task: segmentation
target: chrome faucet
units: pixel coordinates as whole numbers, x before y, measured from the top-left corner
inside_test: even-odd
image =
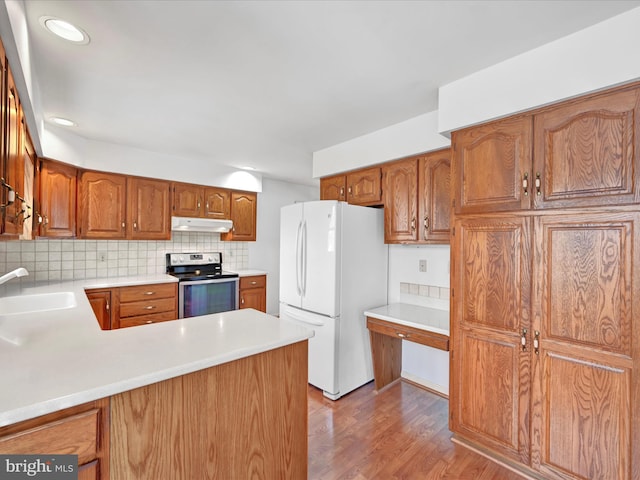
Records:
[[[12,279],[17,277],[21,277],[29,275],[28,271],[24,268],[20,267],[0,277],[0,284],[2,284]]]

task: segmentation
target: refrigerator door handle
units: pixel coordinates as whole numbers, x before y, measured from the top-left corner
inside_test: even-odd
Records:
[[[300,221],[298,225],[297,231],[296,242],[296,287],[298,296],[302,297],[302,291],[300,279],[301,267],[302,262],[301,255],[302,226],[302,221]]]
[[[302,265],[302,277],[301,275],[302,292],[303,298],[306,294],[307,276],[307,224],[305,219],[302,226],[302,239],[303,237],[302,246],[302,253],[303,251],[302,258],[303,258]]]

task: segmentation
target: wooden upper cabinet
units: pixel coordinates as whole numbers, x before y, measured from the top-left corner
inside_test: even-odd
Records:
[[[178,183],[172,183],[173,197],[173,215],[183,217],[211,218],[216,219],[230,219],[230,191],[225,189],[213,187],[208,187],[190,184]]]
[[[174,216],[183,217],[200,217],[202,214],[202,205],[204,193],[204,187],[190,184],[178,183],[172,183],[173,203],[172,211]]]
[[[416,157],[389,163],[384,165],[384,205],[385,243],[393,243],[412,242],[418,240],[418,202],[417,198],[418,188],[418,161]]]
[[[127,177],[123,175],[94,171],[82,171],[79,176],[78,192],[79,212],[78,224],[79,228],[79,236],[83,238],[112,239],[125,239],[127,234],[126,224],[127,220],[126,213]]]
[[[540,178],[540,193],[533,196],[535,208],[548,208],[590,206],[637,203],[640,199],[640,149],[640,89],[635,88],[578,100],[542,112],[534,117],[534,166],[532,173],[534,180]]]
[[[426,154],[421,157],[418,164],[419,208],[419,219],[420,229],[419,240],[430,243],[449,243],[451,207],[450,179],[451,173],[450,148]]]
[[[5,169],[4,176],[5,180],[15,191],[16,197],[14,203],[4,208],[4,226],[3,233],[17,235],[22,234],[22,203],[17,196],[24,197],[24,158],[22,113],[18,94],[10,68],[7,67],[7,97],[4,139],[4,147]],[[7,201],[7,191],[4,187],[3,203]]]
[[[222,219],[229,219],[231,215],[230,211],[231,205],[231,194],[229,190],[211,187],[204,187],[204,210],[203,215],[205,218]]]
[[[38,213],[42,219],[40,225],[39,235],[45,237],[62,237],[67,238],[76,236],[76,201],[77,169],[70,165],[45,159],[41,159],[40,163],[39,178]]]
[[[234,226],[230,232],[221,234],[221,240],[230,241],[256,241],[257,199],[257,194],[253,192],[249,192],[231,191],[231,199],[230,216]]]
[[[128,238],[136,240],[169,240],[171,236],[170,191],[170,185],[167,181],[136,177],[129,177],[128,182],[127,197],[128,223],[127,221]]]
[[[329,200],[346,201],[346,175],[338,175],[336,176],[321,178],[320,183],[320,200]]]
[[[529,115],[491,123],[452,133],[453,158],[452,171],[454,204],[456,213],[476,213],[528,209],[534,182],[530,174],[532,158],[532,119]],[[524,189],[523,182],[528,186]]]
[[[348,203],[358,205],[380,205],[382,201],[382,171],[380,167],[374,167],[349,173],[346,176],[346,199]]]

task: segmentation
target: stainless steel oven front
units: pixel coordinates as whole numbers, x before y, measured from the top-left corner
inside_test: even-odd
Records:
[[[179,318],[184,318],[227,311],[234,310],[239,308],[239,277],[232,277],[228,278],[221,278],[197,280],[181,280],[178,285],[179,291]]]

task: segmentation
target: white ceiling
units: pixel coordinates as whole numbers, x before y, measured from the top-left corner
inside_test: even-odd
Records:
[[[226,166],[253,166],[265,177],[311,184],[312,152],[437,109],[437,87],[640,5],[640,1],[502,1],[317,1],[25,0],[37,95],[34,107],[37,116],[64,116],[78,122],[73,131],[82,137],[132,146]],[[37,20],[44,14],[69,20],[88,32],[92,40],[88,46],[76,46],[59,39],[43,29]]]

